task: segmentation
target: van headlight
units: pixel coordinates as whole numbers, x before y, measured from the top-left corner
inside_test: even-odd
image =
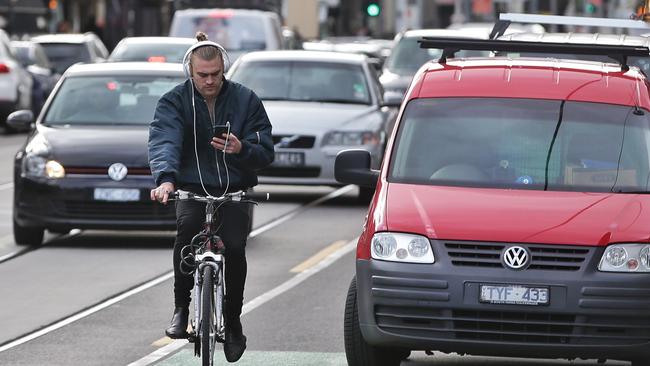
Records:
[[[417,263],[433,264],[435,260],[429,239],[423,236],[411,234],[383,232],[374,234],[371,243],[371,255],[373,259],[398,262]]]
[[[616,244],[608,246],[605,250],[598,266],[598,270],[606,272],[650,272],[650,244]]]

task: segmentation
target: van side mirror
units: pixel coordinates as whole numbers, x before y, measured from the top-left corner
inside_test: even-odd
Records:
[[[378,177],[379,179],[379,170],[375,170],[371,169],[371,155],[367,150],[354,149],[352,150],[345,150],[338,153],[335,162],[335,176],[336,180],[342,183],[359,185],[363,187],[376,188]]]
[[[404,96],[399,93],[397,93],[393,91],[388,91],[384,93],[383,100],[383,104],[381,105],[388,107],[400,107],[401,104]]]

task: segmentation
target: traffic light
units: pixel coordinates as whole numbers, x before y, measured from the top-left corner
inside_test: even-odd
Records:
[[[597,12],[599,8],[602,4],[602,0],[586,0],[585,3],[584,9],[586,14],[593,14]]]
[[[380,15],[381,11],[381,7],[378,2],[374,1],[372,1],[367,3],[366,10],[367,15],[371,17],[376,17]]]

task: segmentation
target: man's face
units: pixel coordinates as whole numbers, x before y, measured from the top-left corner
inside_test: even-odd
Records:
[[[223,81],[223,63],[220,57],[217,57],[211,60],[204,60],[196,56],[192,56],[192,77],[197,89],[203,97],[207,99],[216,97],[220,91]]]

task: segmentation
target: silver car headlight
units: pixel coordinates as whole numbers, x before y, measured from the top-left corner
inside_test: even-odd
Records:
[[[31,154],[27,154],[23,160],[22,165],[22,174],[24,177],[35,178],[40,178],[57,179],[65,177],[65,169],[60,163],[54,160],[48,160],[42,156]]]
[[[373,259],[398,262],[419,263],[431,264],[435,262],[433,252],[428,238],[419,235],[399,233],[381,232],[374,235],[371,242],[371,255]]]
[[[650,244],[642,244],[617,244],[608,246],[605,250],[599,264],[598,269],[605,272],[650,272]]]
[[[326,134],[323,140],[323,146],[351,146],[374,145],[382,144],[383,137],[380,133],[369,131],[333,131]]]

